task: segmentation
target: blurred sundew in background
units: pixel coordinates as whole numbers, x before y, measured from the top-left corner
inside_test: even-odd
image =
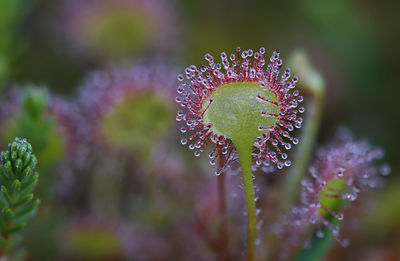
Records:
[[[66,47],[74,48],[73,52],[80,53],[80,56],[87,56],[98,60],[109,61],[115,59],[128,59],[132,57],[167,49],[175,41],[174,37],[176,33],[176,21],[173,4],[164,0],[103,0],[99,1],[87,0],[83,1],[80,0],[76,1],[66,1],[61,11],[60,29],[63,39],[67,42]]]
[[[400,121],[396,115],[399,110],[398,95],[399,46],[400,2],[352,1],[341,0],[331,1],[304,0],[287,2],[254,0],[249,1],[117,0],[1,0],[0,5],[0,150],[4,151],[15,137],[27,138],[38,160],[39,184],[34,193],[42,201],[37,213],[23,231],[18,260],[244,260],[246,251],[246,216],[240,167],[225,171],[226,206],[221,205],[219,190],[221,183],[209,165],[210,159],[205,155],[197,159],[179,143],[182,137],[175,117],[180,105],[175,102],[178,73],[191,64],[202,65],[206,52],[217,58],[220,53],[241,46],[244,50],[265,47],[268,55],[279,48],[283,60],[299,78],[298,86],[305,103],[304,126],[295,133],[301,151],[303,131],[314,130],[308,158],[301,168],[297,163],[296,149],[291,150],[292,167],[272,173],[257,172],[255,176],[258,229],[257,253],[259,260],[285,259],[284,255],[295,258],[297,253],[308,240],[316,227],[304,215],[307,193],[321,192],[317,186],[307,192],[307,185],[326,176],[328,166],[321,163],[334,149],[320,149],[334,137],[338,126],[345,125],[355,136],[347,144],[360,149],[346,158],[365,160],[372,150],[383,154],[372,165],[355,166],[353,161],[346,165],[358,169],[357,182],[376,181],[376,188],[364,191],[342,211],[331,204],[339,216],[343,211],[344,217],[340,230],[340,239],[346,239],[351,247],[341,247],[342,240],[334,240],[323,260],[400,260],[400,210],[399,197],[400,185],[398,156]],[[284,188],[297,166],[300,170],[299,193],[289,196]],[[316,207],[317,224],[324,224],[327,212]],[[343,193],[351,193],[342,187],[330,184],[325,189]],[[292,228],[295,235],[288,241],[285,229]],[[376,178],[371,172],[388,173],[392,175]],[[361,187],[350,182],[348,186],[357,190]],[[306,122],[321,119],[312,127]],[[285,208],[291,197],[298,199]],[[332,145],[338,152],[346,147]],[[329,202],[323,196],[318,196],[323,203]],[[291,245],[295,238],[303,243]],[[296,234],[304,226],[307,232]]]

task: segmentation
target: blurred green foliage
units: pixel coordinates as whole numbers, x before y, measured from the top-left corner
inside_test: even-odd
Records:
[[[8,79],[8,75],[12,70],[10,67],[11,61],[21,44],[16,37],[16,32],[23,18],[34,4],[38,0],[2,0],[0,3],[0,70],[0,89],[3,85],[3,82]]]

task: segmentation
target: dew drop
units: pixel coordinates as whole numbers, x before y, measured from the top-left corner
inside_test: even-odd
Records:
[[[278,169],[282,169],[284,166],[285,165],[281,162],[279,162],[278,161],[277,166]]]
[[[181,127],[180,131],[183,133],[184,133],[188,130],[184,127]]]
[[[259,131],[263,131],[264,129],[262,125],[259,125],[258,128]]]
[[[181,139],[181,143],[182,145],[186,145],[187,144],[187,140],[188,139],[185,138]]]
[[[353,201],[357,198],[356,194],[347,194],[346,197],[348,200]]]
[[[369,188],[375,188],[377,185],[378,184],[374,181],[370,181],[368,185],[371,187]]]
[[[339,235],[339,227],[337,226],[335,226],[332,230],[333,235],[336,237]]]
[[[337,171],[338,178],[339,177],[343,177],[345,170],[345,168],[339,168]]]
[[[342,239],[344,240],[340,240],[342,241],[340,242],[343,248],[344,247],[348,247],[350,245],[350,241],[347,239]]]
[[[183,81],[184,79],[184,78],[180,73],[177,77],[178,81]]]
[[[381,166],[380,171],[381,175],[386,176],[390,174],[391,172],[391,168],[389,164],[385,164]]]
[[[201,156],[200,155],[200,150],[199,152],[198,150],[194,152],[194,155],[197,157]]]
[[[209,54],[207,54],[209,53],[205,54],[204,59],[205,57],[205,60],[209,61],[207,62],[212,62],[213,61],[213,57]]]
[[[290,160],[286,160],[285,163],[284,163],[286,167],[292,166],[291,165],[291,161]]]

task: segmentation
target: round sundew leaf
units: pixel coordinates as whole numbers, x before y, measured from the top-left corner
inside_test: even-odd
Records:
[[[104,117],[101,128],[103,134],[108,141],[118,146],[143,152],[149,148],[167,131],[174,116],[168,103],[161,97],[154,93],[146,93],[148,94],[132,95],[126,96],[117,104],[113,107],[109,114]]]
[[[224,136],[235,143],[246,144],[253,144],[255,139],[263,134],[266,130],[259,130],[259,126],[267,127],[272,126],[277,123],[278,118],[275,116],[262,116],[261,113],[263,111],[268,114],[279,114],[279,107],[273,103],[261,100],[256,96],[260,96],[265,99],[276,103],[278,98],[272,93],[263,89],[258,82],[243,82],[241,83],[230,83],[220,86],[203,104],[203,111],[206,110],[203,117],[204,124],[212,124],[211,131],[216,134]]]
[[[104,55],[117,56],[131,55],[146,46],[146,44],[150,41],[151,21],[143,15],[137,9],[134,15],[131,10],[120,8],[113,8],[105,10],[99,10],[88,17],[86,22],[82,27],[89,45],[100,51],[104,52]]]
[[[333,181],[332,181],[326,185],[324,189],[320,192],[319,199],[322,205],[328,209],[332,210],[334,212],[340,211],[340,210],[343,206],[345,204],[345,200],[341,198],[336,198],[331,196],[338,194],[334,192],[342,192],[345,190],[346,186],[346,181],[342,179],[338,179]],[[321,215],[326,217],[330,216],[330,213],[326,210],[320,206],[319,211]]]

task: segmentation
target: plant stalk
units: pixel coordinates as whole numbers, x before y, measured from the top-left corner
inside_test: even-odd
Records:
[[[218,200],[219,227],[218,250],[219,251],[218,256],[218,261],[229,261],[229,243],[228,230],[226,218],[226,198],[225,177],[226,173],[222,172],[217,178]],[[224,166],[225,158],[221,153],[219,159],[219,165],[221,169]]]
[[[241,144],[236,144],[242,170],[245,197],[247,209],[248,224],[248,228],[247,249],[246,261],[251,261],[255,260],[256,252],[257,226],[257,221],[255,201],[254,187],[252,173],[252,156],[251,152],[253,143],[250,143],[250,146],[244,146],[243,148]]]

